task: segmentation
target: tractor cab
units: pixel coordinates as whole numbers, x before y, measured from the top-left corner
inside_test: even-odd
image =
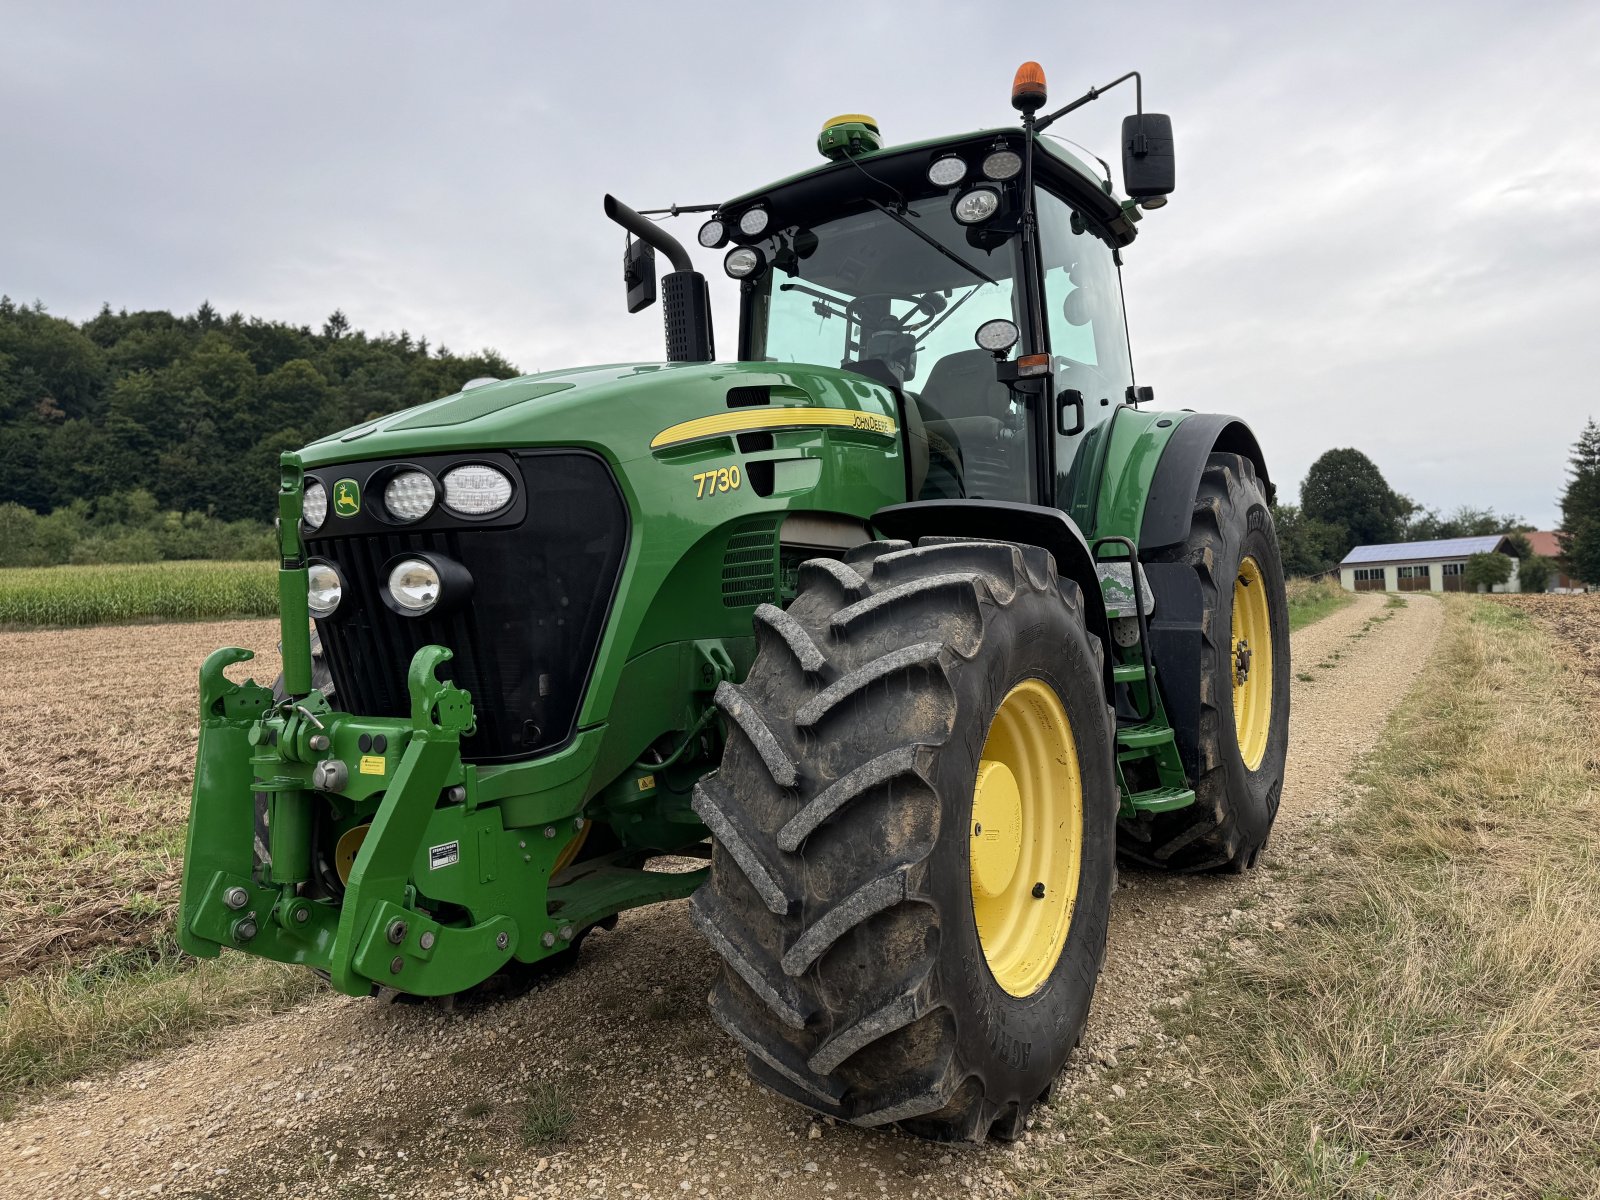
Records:
[[[817,143],[828,164],[713,206],[697,237],[704,249],[725,249],[724,270],[740,287],[739,361],[838,366],[892,389],[901,411],[913,500],[989,500],[1061,507],[1082,521],[1092,503],[1101,428],[1118,405],[1138,399],[1122,306],[1119,250],[1133,239],[1142,202],[1115,198],[1108,173],[1094,170],[1040,131],[1061,113],[1035,118],[1044,98],[1043,81],[1019,77],[1013,97],[1024,124],[885,149],[873,118],[855,113],[826,122]],[[1123,174],[1147,207],[1158,207],[1171,190],[1170,125],[1164,116],[1135,114]],[[649,242],[658,228],[643,224],[633,229]],[[1163,138],[1145,139],[1140,131],[1146,121]]]

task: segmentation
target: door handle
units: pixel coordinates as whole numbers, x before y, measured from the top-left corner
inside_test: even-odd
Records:
[[[1057,433],[1061,436],[1071,436],[1082,432],[1085,427],[1085,400],[1080,390],[1066,389],[1057,394],[1057,410],[1056,419]],[[1071,428],[1064,427],[1067,408],[1076,408],[1075,422]]]

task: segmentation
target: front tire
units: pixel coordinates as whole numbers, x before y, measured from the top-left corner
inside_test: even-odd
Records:
[[[691,915],[723,960],[709,1000],[715,1018],[746,1051],[750,1074],[779,1094],[816,1111],[869,1127],[894,1123],[923,1137],[970,1140],[1020,1135],[1030,1106],[1048,1091],[1084,1025],[1103,955],[1114,868],[1115,779],[1113,718],[1102,691],[1100,645],[1086,630],[1079,593],[1042,550],[997,543],[926,539],[918,546],[871,542],[839,560],[814,560],[802,566],[799,595],[787,612],[767,605],[757,612],[758,656],[744,684],[718,689],[730,736],[721,768],[698,787],[695,806],[716,839],[711,878],[692,899]]]

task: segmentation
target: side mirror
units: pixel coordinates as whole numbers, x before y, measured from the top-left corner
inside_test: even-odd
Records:
[[[1126,117],[1122,123],[1123,179],[1125,194],[1134,199],[1164,198],[1154,204],[1148,204],[1143,207],[1158,207],[1175,188],[1175,173],[1173,139],[1170,115],[1144,112]]]
[[[654,247],[642,240],[633,240],[628,243],[624,258],[624,279],[627,290],[627,308],[629,313],[636,313],[657,302],[657,279]]]

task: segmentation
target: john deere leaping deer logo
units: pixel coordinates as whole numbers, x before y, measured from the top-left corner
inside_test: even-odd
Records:
[[[342,517],[352,517],[360,511],[360,487],[353,479],[342,479],[335,482],[333,507],[336,514]]]

